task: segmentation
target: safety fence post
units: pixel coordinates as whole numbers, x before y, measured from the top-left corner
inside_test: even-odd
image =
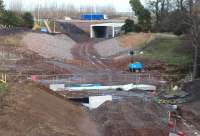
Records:
[[[7,75],[5,74],[1,74],[1,79],[0,80],[1,82],[6,84],[7,82]]]

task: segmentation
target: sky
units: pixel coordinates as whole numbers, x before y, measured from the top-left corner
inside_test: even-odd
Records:
[[[89,6],[94,5],[92,6],[99,5],[97,6],[109,5],[111,4],[115,6],[116,10],[120,12],[130,12],[131,10],[131,8],[129,4],[129,0],[18,0],[22,2],[23,2],[24,8],[29,9],[30,9],[39,3],[42,5],[48,2],[57,2],[58,4],[58,5],[67,2],[65,3],[70,3],[76,5],[74,6],[78,7],[86,5],[91,5]],[[11,1],[17,1],[15,0],[4,0],[4,4],[5,4],[7,8],[8,6]]]

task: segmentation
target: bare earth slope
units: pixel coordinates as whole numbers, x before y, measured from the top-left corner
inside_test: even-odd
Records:
[[[101,42],[98,43],[94,45],[95,48],[99,55],[101,55],[103,57],[107,57],[117,54],[121,52],[127,51],[128,53],[127,49],[128,51],[128,48],[125,48],[121,47],[119,42],[115,39],[111,39]]]
[[[76,45],[76,42],[75,42],[67,36],[65,35],[56,35],[54,36],[46,34],[34,33],[27,33],[23,38],[22,42],[28,49],[33,51],[37,53],[41,56],[45,58],[49,58],[66,59],[73,59],[73,57],[71,53],[71,49]]]
[[[103,105],[99,108],[91,112],[92,115],[95,121],[99,123],[99,127],[104,136],[167,136],[168,134],[167,125],[167,112],[164,108],[157,104],[152,102],[145,102],[140,99],[136,98],[131,99],[127,101],[117,102],[108,102]]]
[[[144,45],[143,44],[149,40],[151,40],[151,34],[145,33],[131,33],[126,35],[121,36],[101,42],[98,43],[94,46],[97,52],[103,57],[108,57],[113,55],[117,55],[117,54],[126,52],[126,55],[130,49],[135,49],[142,48],[140,47]]]
[[[151,38],[151,34],[149,33],[129,33],[131,34],[124,35],[117,38],[117,39],[119,42],[121,47],[128,48],[133,48],[137,49],[135,48],[140,48],[141,44],[144,44],[146,42]]]
[[[11,88],[7,94],[3,99],[3,107],[1,104],[0,115],[0,135],[3,136],[98,136],[98,134],[94,123],[90,121],[90,120],[86,113],[77,106],[72,105],[72,104],[49,93],[39,88],[31,83],[18,83],[10,84]]]

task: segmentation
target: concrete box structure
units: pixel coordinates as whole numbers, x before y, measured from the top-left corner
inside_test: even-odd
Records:
[[[51,90],[56,91],[63,91],[65,88],[65,84],[50,84],[49,87]]]
[[[112,101],[112,96],[111,95],[108,95],[104,96],[89,96],[89,103],[84,103],[82,104],[90,109],[90,110],[95,109],[102,105],[104,103],[108,101]]]
[[[104,23],[100,24],[95,24],[90,26],[90,37],[93,38],[113,38],[121,33],[121,29],[124,24],[125,23]]]

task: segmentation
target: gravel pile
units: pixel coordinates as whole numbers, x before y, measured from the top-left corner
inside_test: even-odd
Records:
[[[73,57],[71,53],[71,49],[76,45],[76,42],[75,42],[67,36],[65,35],[58,35],[54,36],[46,34],[34,33],[29,33],[24,36],[22,41],[25,46],[26,47],[31,50],[37,53],[41,56],[45,58],[49,58],[64,59],[73,59]]]
[[[115,102],[107,102],[97,109],[91,111],[91,115],[93,119],[97,122],[99,127],[100,127],[101,131],[104,136],[158,136],[165,136],[168,134],[167,125],[167,112],[164,107],[152,102],[147,102],[143,101],[140,99],[135,97],[127,101]]]
[[[127,53],[129,49],[127,48],[120,47],[120,43],[115,39],[111,39],[109,40],[105,40],[107,41],[100,42],[96,44],[94,45],[96,46],[94,46],[99,55],[101,55],[103,57],[107,57],[118,54],[122,52],[123,52],[127,51]]]

